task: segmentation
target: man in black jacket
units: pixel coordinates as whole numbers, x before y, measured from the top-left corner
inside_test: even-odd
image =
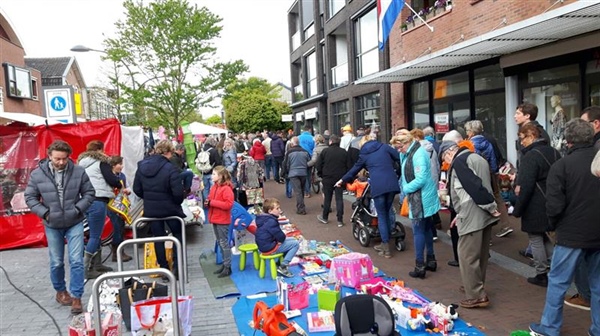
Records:
[[[340,147],[340,138],[335,135],[330,135],[329,147],[324,149],[317,159],[316,166],[318,175],[322,178],[324,201],[322,215],[318,215],[317,218],[321,223],[328,224],[328,215],[330,211],[331,203],[333,194],[335,194],[336,206],[336,213],[338,228],[344,225],[343,220],[344,208],[343,201],[342,188],[336,188],[335,185],[351,167],[348,157],[348,152]]]
[[[562,307],[564,298],[576,271],[580,258],[587,260],[591,294],[591,313],[592,325],[589,330],[589,335],[600,335],[600,225],[598,225],[598,210],[600,206],[600,180],[591,174],[590,166],[596,153],[592,143],[594,132],[589,122],[579,119],[573,119],[567,123],[564,133],[568,148],[566,156],[552,165],[547,177],[546,206],[550,230],[556,232],[556,245],[554,249],[550,273],[548,275],[548,288],[541,323],[530,324],[530,328],[534,335],[559,335],[562,324]]]
[[[181,177],[184,188],[184,194],[189,194],[191,190],[191,186],[193,181],[194,175],[192,171],[188,170],[186,165],[185,150],[185,146],[182,144],[177,144],[170,160],[172,164],[176,167]]]
[[[57,292],[56,301],[62,305],[71,307],[71,312],[76,315],[82,312],[81,298],[84,291],[84,268],[83,264],[84,246],[83,219],[87,210],[95,199],[95,191],[88,176],[83,168],[73,163],[69,157],[72,152],[71,146],[64,141],[56,140],[48,148],[48,158],[41,161],[38,168],[32,171],[25,193],[25,200],[32,212],[42,219],[48,244],[48,248],[50,260],[50,277],[54,288]],[[64,241],[67,241],[70,271],[69,293],[66,288],[64,265]]]
[[[217,143],[216,139],[210,135],[206,140],[203,146],[202,150],[209,153],[209,163],[213,168],[217,166],[222,165],[222,159],[215,147]],[[211,176],[212,176],[212,168],[208,171],[202,172],[202,180],[204,185],[203,194],[203,199],[207,199],[210,189],[213,184]]]

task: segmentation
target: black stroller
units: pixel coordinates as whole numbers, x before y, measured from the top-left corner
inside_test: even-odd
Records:
[[[370,184],[368,184],[364,191],[362,196],[355,201],[352,205],[353,211],[351,217],[353,235],[363,247],[369,247],[372,238],[380,238],[380,233],[378,227],[378,222],[376,210],[371,205],[372,203],[370,195]],[[406,248],[405,238],[406,234],[404,226],[399,221],[395,221],[394,228],[390,234],[390,238],[394,239],[395,248],[399,251],[404,251]]]

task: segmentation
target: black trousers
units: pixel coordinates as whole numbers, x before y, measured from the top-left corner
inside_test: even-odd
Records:
[[[173,236],[179,240],[179,242],[183,244],[182,239],[182,231],[181,222],[177,220],[167,220],[165,221],[154,221],[150,223],[150,228],[153,236],[158,237],[167,236],[166,226],[169,230],[173,235]],[[156,242],[154,244],[157,262],[161,268],[169,269],[165,251],[164,242]],[[173,246],[173,272],[177,275],[177,268],[178,263],[177,250],[175,246]]]
[[[343,189],[334,187],[336,181],[322,180],[323,188],[323,193],[324,197],[323,210],[322,217],[327,220],[330,210],[331,206],[332,198],[335,194],[336,208],[336,216],[338,222],[343,222],[344,207],[343,194]]]
[[[455,226],[450,229],[452,245],[453,252],[455,261],[458,261],[458,254],[457,249],[459,237],[458,232],[458,230],[456,226]],[[450,221],[454,220],[457,214],[454,210],[451,210],[450,215]]]

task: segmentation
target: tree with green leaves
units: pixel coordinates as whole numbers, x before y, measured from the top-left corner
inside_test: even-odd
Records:
[[[215,114],[209,117],[205,120],[205,124],[211,125],[218,124],[222,124],[223,121],[222,120],[221,116],[217,115],[219,114]]]
[[[124,102],[124,107],[133,112],[137,119],[147,124],[151,119],[176,132],[183,121],[190,122],[198,119],[198,112],[201,107],[212,107],[213,100],[221,94],[228,85],[235,82],[249,68],[240,60],[224,63],[216,62],[214,58],[216,51],[214,40],[220,37],[222,19],[204,7],[192,6],[185,0],[157,0],[152,2],[125,0],[123,4],[127,18],[116,23],[116,37],[105,39],[107,58],[126,68],[128,80],[119,84]]]
[[[250,132],[261,131],[265,129],[272,130],[277,130],[290,127],[289,123],[285,123],[281,122],[281,115],[291,113],[291,109],[287,103],[279,101],[280,93],[280,87],[270,84],[267,80],[255,77],[241,80],[231,84],[226,88],[223,100],[223,106],[225,111],[226,123],[229,130],[236,132]]]

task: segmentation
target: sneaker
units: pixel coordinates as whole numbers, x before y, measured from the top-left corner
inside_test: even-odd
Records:
[[[547,287],[548,285],[548,279],[547,274],[543,273],[545,274],[538,274],[534,277],[527,278],[528,283],[543,287]]]
[[[436,236],[434,236],[433,239],[434,243],[436,241],[438,241],[438,237]]]
[[[277,268],[277,273],[287,278],[290,278],[294,276],[293,273],[290,272],[287,266],[283,265],[282,265]]]
[[[500,238],[508,235],[514,231],[512,228],[508,227],[503,227],[496,235],[496,237]]]
[[[531,323],[529,327],[530,333],[531,331],[530,336],[548,336],[550,335],[541,332],[541,325],[537,323]]]
[[[344,225],[345,224],[341,221],[338,221],[337,224],[338,227],[343,227]]]
[[[345,189],[342,193],[344,194],[342,195],[349,195],[349,192],[346,190]]]
[[[521,256],[531,259],[533,259],[533,255],[525,250],[525,249],[518,251]]]
[[[323,224],[328,224],[328,220],[324,218],[323,217],[322,215],[318,215],[317,218],[318,221]]]
[[[588,311],[590,311],[590,301],[586,300],[585,300],[579,293],[574,295],[569,298],[564,300],[564,303],[569,306],[580,309]]]

